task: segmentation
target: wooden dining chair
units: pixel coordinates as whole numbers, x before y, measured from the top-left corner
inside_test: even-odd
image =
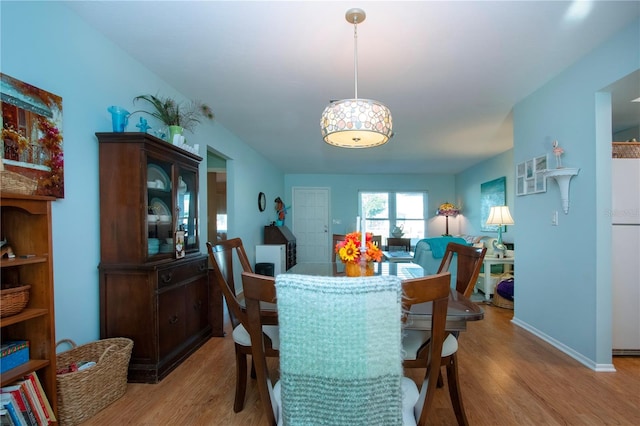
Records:
[[[336,251],[336,245],[340,242],[346,239],[346,234],[333,234],[332,240],[333,244],[331,249],[333,253],[331,260],[333,268],[333,276],[344,276],[345,274],[344,269],[340,270],[339,271],[338,262],[341,262],[339,255]]]
[[[447,247],[439,268],[438,273],[450,272],[452,265],[456,265],[456,283],[455,287],[457,291],[469,297],[476,283],[486,252],[486,248],[477,248],[456,243],[449,243]],[[458,373],[457,353],[458,345],[458,333],[449,333],[443,344],[441,365],[445,367],[450,398],[459,425],[468,425],[461,394]],[[423,330],[408,330],[403,337],[403,345],[405,352],[405,357],[403,365],[407,368],[427,368],[427,355],[424,350],[429,344],[431,332]],[[438,377],[438,387],[443,387],[443,381],[440,371]]]
[[[337,244],[342,241],[346,240],[346,235],[344,234],[333,234],[332,243],[332,248],[333,256],[331,257],[332,261],[332,262],[336,262],[339,260],[339,256],[335,249]]]
[[[400,425],[425,425],[433,397],[444,337],[450,278],[449,273],[402,282],[397,277],[383,276],[360,278],[324,277],[283,274],[275,279],[243,272],[243,284],[261,402],[269,425],[290,424]],[[403,307],[409,309],[412,304],[433,301],[433,323],[429,362],[431,373],[426,376],[419,391],[414,381],[403,376],[400,340]],[[281,336],[280,359],[280,379],[275,385],[271,378],[276,374],[270,370],[265,355],[262,328],[264,327],[261,306],[265,302],[276,302]],[[337,336],[334,330],[341,330]]]
[[[234,402],[234,412],[239,412],[243,410],[246,392],[248,364],[246,355],[252,355],[252,348],[247,326],[247,315],[238,298],[234,278],[234,258],[240,263],[243,272],[253,273],[252,269],[240,238],[235,238],[223,241],[214,246],[210,241],[206,243],[214,275],[225,299],[233,329],[232,336],[234,341],[236,364],[236,386]],[[264,332],[267,336],[267,346],[265,350],[266,356],[277,357],[279,343],[277,326],[265,325]],[[254,368],[252,368],[252,376],[255,376]]]
[[[397,249],[401,249],[401,251],[411,252],[411,238],[395,238],[391,237],[387,239],[387,251],[397,251]]]
[[[439,267],[438,273],[450,271],[452,263],[456,262],[456,283],[455,287],[457,291],[465,295],[465,297],[470,297],[482,268],[483,262],[486,252],[486,247],[479,248],[462,244],[450,242],[447,246]]]

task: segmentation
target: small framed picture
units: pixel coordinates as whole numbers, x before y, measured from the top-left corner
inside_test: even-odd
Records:
[[[546,171],[547,167],[547,156],[545,153],[545,155],[537,157],[534,159],[535,163],[535,171],[537,172]]]
[[[526,161],[526,178],[528,179],[532,179],[534,176],[534,163],[533,159],[531,160]]]
[[[516,164],[516,194],[517,196],[546,192],[546,178],[545,174],[548,164],[547,154],[524,161],[524,162]]]
[[[185,241],[184,242],[185,236],[185,231],[177,231],[176,230],[174,242],[175,240],[175,250],[176,258],[179,259],[185,257],[185,245],[184,247]]]

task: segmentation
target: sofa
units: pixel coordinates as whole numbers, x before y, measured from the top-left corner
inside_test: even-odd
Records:
[[[419,265],[425,270],[427,274],[436,274],[440,264],[444,253],[444,249],[449,242],[472,245],[479,247],[483,246],[487,248],[486,257],[496,256],[496,251],[493,246],[493,242],[498,240],[494,237],[466,235],[426,238],[418,241],[415,246],[413,262]],[[491,273],[496,282],[503,273],[503,265],[493,265]],[[451,277],[452,287],[455,287],[456,275],[455,259],[451,266]],[[481,282],[485,279],[483,270],[478,280]]]

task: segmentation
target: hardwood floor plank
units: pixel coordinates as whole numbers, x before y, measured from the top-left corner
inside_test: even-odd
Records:
[[[461,385],[467,416],[471,425],[532,425],[565,425],[588,426],[640,424],[640,357],[614,357],[616,372],[596,373],[511,322],[513,311],[483,304],[486,319],[469,325],[469,329],[460,336],[459,360]],[[235,384],[234,350],[229,321],[225,320],[226,337],[215,337],[211,339],[159,384],[129,384],[125,395],[82,425],[99,426],[110,424],[145,426],[172,425],[208,425],[243,426],[264,425],[266,421],[254,381],[248,382],[245,409],[235,414],[232,409]],[[431,425],[457,425],[446,386],[437,392],[432,408]],[[411,369],[406,371],[407,376],[419,381],[424,374],[423,370]]]

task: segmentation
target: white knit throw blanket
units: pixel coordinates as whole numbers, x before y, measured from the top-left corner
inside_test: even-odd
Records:
[[[281,273],[276,280],[280,341],[280,378],[282,390],[282,414],[284,425],[341,425],[386,426],[402,424],[402,404],[401,381],[402,376],[401,315],[401,280],[394,276],[379,276],[359,278],[310,276]]]

